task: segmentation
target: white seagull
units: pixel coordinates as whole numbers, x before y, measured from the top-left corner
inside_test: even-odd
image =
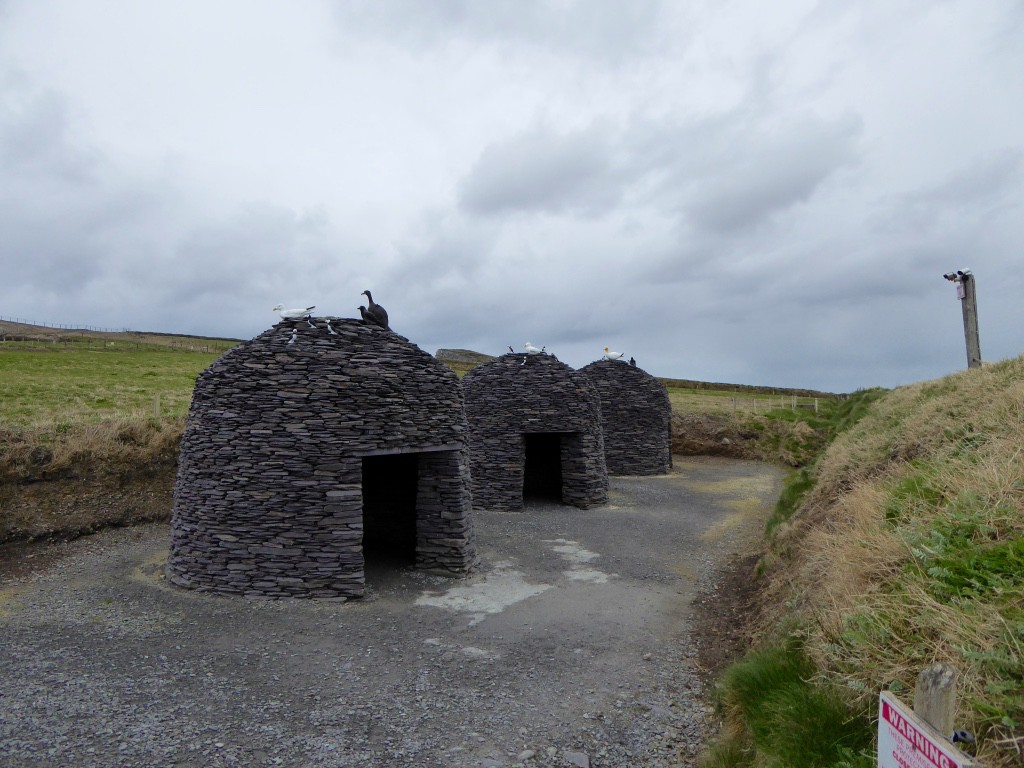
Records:
[[[609,347],[605,346],[604,351],[603,359],[608,360],[620,360],[624,357],[624,353],[618,352],[613,352],[609,351]]]
[[[526,353],[531,355],[544,354],[546,347],[537,348],[527,341],[524,346]]]
[[[309,317],[312,310],[315,309],[315,305],[302,309],[285,309],[281,303],[271,309],[279,313],[282,319],[299,319]]]

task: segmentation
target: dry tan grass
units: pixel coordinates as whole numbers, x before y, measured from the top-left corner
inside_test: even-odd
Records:
[[[793,519],[777,535],[768,597],[777,607],[774,616],[799,614],[809,652],[825,673],[869,698],[888,686],[911,688],[920,669],[936,660],[954,664],[961,672],[961,721],[982,736],[979,755],[993,766],[1019,765],[1017,748],[1024,743],[1024,723],[1001,722],[993,712],[1003,708],[1011,719],[1024,713],[1024,637],[1024,587],[1005,586],[973,599],[952,598],[937,590],[920,547],[942,549],[946,537],[962,535],[983,549],[1024,538],[1024,357],[994,366],[896,390],[876,403],[871,413],[836,441],[817,464],[817,484]]]
[[[127,474],[152,464],[174,462],[184,425],[184,419],[166,417],[161,419],[123,416],[102,421],[58,426],[51,424],[3,430],[0,436],[0,482],[20,482],[80,476],[96,471],[114,475]]]
[[[0,436],[0,541],[71,537],[107,526],[167,519],[183,420],[122,417],[103,421],[77,424],[58,429],[50,426],[8,430]]]

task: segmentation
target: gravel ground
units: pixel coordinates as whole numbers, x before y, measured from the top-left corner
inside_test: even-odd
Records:
[[[470,578],[456,579],[378,564],[367,569],[368,597],[359,601],[257,601],[200,594],[172,588],[161,578],[170,530],[163,524],[104,532],[66,545],[37,570],[4,578],[0,599],[0,766],[400,766],[496,768],[500,766],[690,766],[702,745],[708,718],[689,629],[693,598],[712,592],[723,562],[758,531],[780,488],[781,471],[763,464],[723,459],[679,459],[671,476],[612,479],[610,504],[587,511],[551,504],[536,504],[520,514],[476,513],[475,521],[482,568]]]

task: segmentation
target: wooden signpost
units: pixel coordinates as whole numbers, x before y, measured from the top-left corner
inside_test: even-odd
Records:
[[[956,748],[948,739],[902,703],[888,691],[882,691],[880,697],[878,743],[878,768],[976,768],[976,762]]]

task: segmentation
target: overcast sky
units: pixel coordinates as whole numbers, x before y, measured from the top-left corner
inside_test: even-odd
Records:
[[[807,0],[549,0],[367,0],[363,2],[224,0],[0,0],[0,316],[48,322],[250,338],[276,322],[271,306],[317,306],[316,314],[357,317],[366,287],[390,313],[393,328],[427,351],[456,346],[496,354],[531,340],[577,368],[599,357],[605,345],[625,353],[654,375],[840,391],[905,384],[944,375],[967,366],[960,303],[942,273],[968,267],[976,273],[983,358],[993,361],[1024,354],[1024,5],[1018,0]]]

